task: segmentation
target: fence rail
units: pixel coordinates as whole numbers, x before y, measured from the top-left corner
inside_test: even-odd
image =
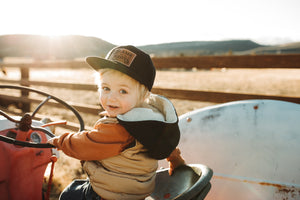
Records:
[[[157,69],[181,68],[188,69],[196,68],[200,69],[217,68],[224,68],[222,67],[231,68],[300,68],[300,54],[289,54],[285,55],[270,55],[226,56],[210,56],[188,57],[153,58],[153,61]],[[208,102],[221,103],[230,101],[250,99],[271,99],[287,101],[300,104],[300,97],[280,96],[263,95],[255,94],[231,93],[208,91],[185,90],[161,88],[153,88],[153,92],[159,94],[163,95],[169,98],[197,101],[204,101]],[[12,84],[17,84],[25,86],[42,86],[62,88],[76,90],[85,90],[96,91],[97,89],[95,85],[85,84],[80,84],[57,82],[31,81],[29,77],[30,68],[65,68],[76,69],[89,67],[82,61],[65,61],[63,62],[43,62],[33,63],[11,64],[2,64],[3,67],[16,67],[20,68],[21,74],[20,80],[11,80],[3,78],[0,81],[1,82]],[[77,105],[74,102],[74,106],[82,112],[95,113],[96,105],[95,107],[88,105]],[[23,94],[22,98],[19,98],[20,101],[35,101],[32,99],[28,99],[24,98],[29,94]],[[1,95],[0,98],[8,98],[10,97]]]
[[[67,102],[73,107],[80,112],[89,113],[89,114],[98,115],[99,111],[100,111],[99,106],[89,105],[76,103],[72,102]],[[12,102],[21,102],[26,104],[35,103],[39,103],[43,100],[42,99],[38,99],[28,98],[23,96],[17,97],[19,96],[12,96],[0,94],[0,99],[1,99]],[[46,104],[52,106],[57,107],[64,107],[60,104],[55,102],[49,102]]]
[[[187,57],[175,57],[157,58],[153,58],[154,65],[160,68],[182,68],[189,69],[196,68],[200,69],[221,68],[300,68],[300,54],[282,54],[284,55],[278,54],[280,55],[258,55],[224,56],[209,56]]]
[[[222,103],[231,101],[253,99],[269,99],[286,101],[300,104],[300,98],[296,97],[285,96],[267,95],[249,94],[237,93],[221,92],[209,91],[187,90],[174,89],[160,88],[157,87],[152,89],[152,92],[158,94],[165,96],[169,98],[184,100],[198,101],[218,103]],[[10,80],[0,79],[0,82],[5,82],[13,84],[27,85],[34,86],[43,86],[59,88],[63,89],[80,90],[97,91],[96,85],[88,84],[78,84],[58,82],[46,82],[38,81],[20,80],[22,81],[14,80]],[[83,112],[92,112],[93,107],[86,105],[87,109],[82,109],[84,106],[79,106],[73,103],[74,107],[78,107]],[[21,98],[19,101],[23,101]]]
[[[217,56],[206,56],[184,57],[156,57],[152,58],[154,64],[157,69],[182,68],[189,69],[196,68],[200,69],[221,68],[286,68],[300,68],[300,54],[279,54],[277,55],[247,55]],[[53,62],[46,62],[24,63],[5,63],[0,65],[7,67],[34,68],[71,68],[69,69],[86,68],[88,65],[83,61],[57,61]]]

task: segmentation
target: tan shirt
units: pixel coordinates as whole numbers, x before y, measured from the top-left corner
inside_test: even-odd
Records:
[[[134,147],[127,149],[120,154],[116,156],[101,160],[97,161],[89,161],[84,163],[84,169],[89,176],[90,180],[93,190],[103,198],[109,200],[137,200],[144,199],[152,193],[155,187],[155,176],[158,165],[158,161],[147,156],[143,147],[140,143],[136,142],[136,144]]]

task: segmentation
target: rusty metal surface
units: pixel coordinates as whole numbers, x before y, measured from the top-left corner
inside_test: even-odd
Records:
[[[300,131],[300,105],[286,102],[271,100],[249,100],[247,101],[239,101],[206,108],[202,109],[180,116],[180,127],[182,134],[180,146],[183,155],[188,163],[200,163],[208,166],[214,170],[215,174],[212,180],[212,188],[206,199],[223,199],[300,199]]]

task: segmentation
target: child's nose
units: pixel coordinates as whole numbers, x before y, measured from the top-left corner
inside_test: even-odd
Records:
[[[109,98],[109,99],[114,100],[118,99],[117,98],[117,93],[112,91],[111,93],[110,91]]]

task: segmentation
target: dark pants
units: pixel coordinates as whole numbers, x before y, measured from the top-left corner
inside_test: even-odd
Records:
[[[59,199],[62,200],[101,200],[101,197],[96,194],[92,188],[89,182],[89,180],[74,180],[71,184],[67,186],[61,194]]]

